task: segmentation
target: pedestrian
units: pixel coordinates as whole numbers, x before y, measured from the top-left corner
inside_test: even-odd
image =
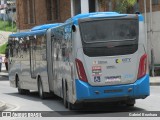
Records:
[[[8,60],[6,56],[4,59],[4,61],[6,69],[7,72],[8,70]]]
[[[2,61],[2,56],[0,54],[0,71],[1,73]]]

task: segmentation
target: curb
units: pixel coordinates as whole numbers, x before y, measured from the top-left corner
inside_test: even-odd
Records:
[[[6,109],[6,104],[4,102],[0,101],[0,111],[2,111]]]
[[[5,72],[1,71],[0,73],[0,77],[9,77],[7,72]]]
[[[155,76],[157,77],[150,77],[150,86],[160,86],[160,76]]]
[[[0,73],[0,77],[8,77],[8,75],[1,75]]]

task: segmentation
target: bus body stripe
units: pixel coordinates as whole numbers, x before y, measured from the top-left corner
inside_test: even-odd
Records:
[[[123,85],[105,86],[92,86],[85,82],[81,81],[77,79],[76,80],[76,96],[78,101],[88,100],[95,99],[113,98],[120,97],[129,97],[137,99],[138,98],[143,98],[149,95],[150,94],[149,87],[149,75],[145,75],[144,77],[136,81],[135,83],[131,84]],[[100,93],[98,94],[97,95],[97,90]],[[129,89],[132,89],[132,91],[129,91]]]

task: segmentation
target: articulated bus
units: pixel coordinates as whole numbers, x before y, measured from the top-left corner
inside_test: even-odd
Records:
[[[19,62],[16,58],[21,55],[16,54],[12,55],[13,50],[10,49],[10,58],[12,62],[10,68],[10,75],[12,72],[12,77],[10,77],[11,84],[14,84],[15,88],[17,85],[20,90],[38,90],[41,97],[43,98],[46,92],[50,92],[62,98],[65,108],[74,109],[80,106],[84,103],[93,102],[116,102],[125,104],[128,106],[134,106],[136,99],[143,99],[150,95],[149,82],[149,78],[147,62],[147,44],[145,36],[144,20],[142,15],[138,14],[121,14],[114,12],[96,12],[92,13],[80,14],[69,19],[64,23],[55,27],[47,29],[45,33],[45,37],[42,41],[46,40],[45,45],[41,42],[41,47],[39,48],[38,41],[34,43],[35,39],[38,40],[38,36],[30,37],[30,35],[26,41],[30,38],[32,38],[28,51],[27,58],[19,58],[26,60]],[[9,41],[16,40],[11,34]],[[16,44],[12,44],[13,47],[15,50]],[[36,48],[34,48],[34,44],[36,44]],[[18,73],[17,68],[20,68]],[[23,54],[24,57],[25,50]],[[25,75],[29,78],[23,76]],[[38,32],[39,30],[34,31]]]
[[[52,27],[53,28],[60,25],[60,23],[57,23],[53,24],[47,24],[34,27],[29,31],[25,32],[22,32],[10,35],[8,40],[9,50],[9,75],[10,85],[13,87],[17,87],[20,94],[25,94],[31,90],[38,90],[41,98],[44,98],[44,94],[41,92],[50,92],[49,88],[48,73],[48,68],[49,64],[47,64],[47,59],[46,55],[48,50],[47,47],[47,30]]]

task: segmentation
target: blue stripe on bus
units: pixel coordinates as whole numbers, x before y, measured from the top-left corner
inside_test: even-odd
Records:
[[[150,94],[149,87],[149,75],[147,75],[142,78],[136,81],[135,83],[131,84],[121,85],[105,86],[92,86],[87,83],[80,80],[76,79],[76,96],[78,101],[84,100],[101,99],[108,98],[125,97],[138,98],[136,99],[140,98],[144,98]],[[128,92],[129,87],[130,88],[132,88],[132,91]],[[114,92],[103,92],[108,90],[109,91],[116,91]],[[97,91],[99,91],[99,94],[94,93]]]
[[[61,25],[63,23],[55,23],[53,24],[45,24],[33,27],[31,30],[31,31],[42,30],[56,27]]]
[[[9,37],[21,38],[34,35],[44,35],[46,32],[46,30],[36,30],[38,31],[33,31],[21,32],[13,34],[12,33]]]
[[[47,24],[36,26],[31,29],[31,31],[22,32],[18,32],[14,34],[11,34],[9,37],[21,38],[29,36],[38,35],[42,35],[46,34],[47,29],[56,27],[62,25],[62,23],[55,23],[53,24]]]
[[[144,21],[144,18],[141,14],[137,16],[139,16],[139,21]]]

